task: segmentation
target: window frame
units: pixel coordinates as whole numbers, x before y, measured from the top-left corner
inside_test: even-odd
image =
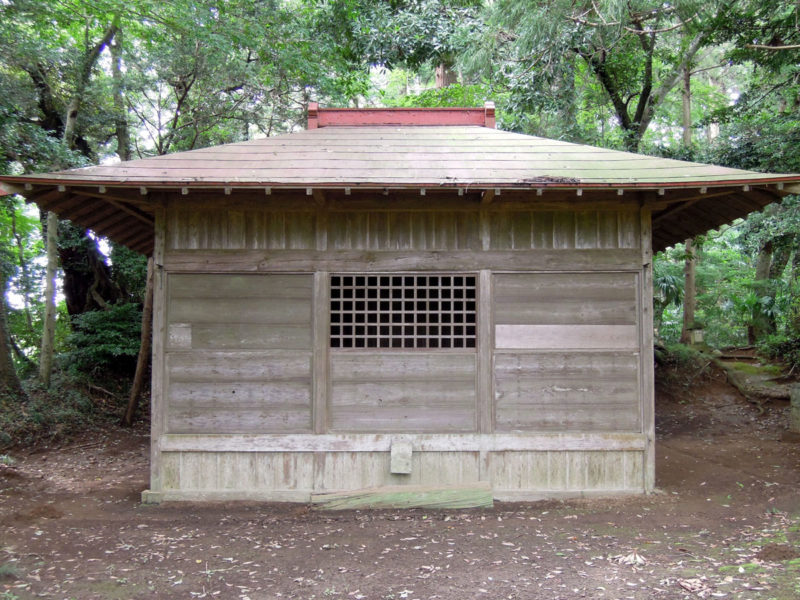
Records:
[[[327,309],[329,318],[328,345],[332,352],[364,351],[407,352],[478,352],[478,319],[479,277],[475,271],[453,272],[404,271],[400,272],[338,272],[329,274],[328,281],[330,295]]]

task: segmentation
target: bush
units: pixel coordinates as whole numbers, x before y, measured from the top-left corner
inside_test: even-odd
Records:
[[[141,310],[138,305],[131,303],[114,305],[107,311],[92,311],[73,317],[73,332],[68,335],[66,342],[67,350],[59,358],[59,366],[76,377],[87,376],[100,380],[108,378],[131,377],[134,372],[140,345],[141,325]]]
[[[794,368],[800,366],[800,337],[794,337],[784,334],[775,334],[768,337],[759,343],[758,348],[759,352],[770,358],[779,360]]]

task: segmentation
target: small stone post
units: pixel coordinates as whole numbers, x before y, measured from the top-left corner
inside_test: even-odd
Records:
[[[800,384],[796,384],[791,387],[790,397],[789,431],[800,434]]]

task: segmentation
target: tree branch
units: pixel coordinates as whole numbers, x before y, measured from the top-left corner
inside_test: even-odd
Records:
[[[768,45],[754,44],[745,44],[745,48],[752,49],[757,49],[775,51],[789,50],[800,49],[800,44],[792,45],[772,46]]]
[[[701,30],[692,40],[686,50],[680,63],[674,67],[668,76],[663,79],[661,84],[655,92],[650,98],[642,114],[642,118],[639,122],[637,134],[640,137],[644,134],[655,113],[655,110],[660,106],[671,89],[673,89],[681,77],[683,72],[688,66],[702,47],[706,40],[708,33]]]

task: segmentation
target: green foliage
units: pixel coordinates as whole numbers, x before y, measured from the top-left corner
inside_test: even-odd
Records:
[[[147,268],[147,258],[144,256],[116,243],[111,242],[110,259],[111,263],[112,279],[120,288],[126,301],[131,302],[144,303]]]
[[[654,262],[653,286],[654,326],[661,336],[671,339],[677,339],[674,333],[666,334],[664,327],[665,310],[669,308],[679,308],[683,297],[683,290],[684,281],[678,264],[663,259],[663,255],[659,254]],[[667,327],[674,327],[676,321],[667,319]],[[681,333],[678,331],[677,338]]]
[[[511,128],[521,131],[635,149],[676,84],[683,63],[691,63],[699,49],[711,43],[725,5],[720,2],[684,2],[668,3],[640,0],[632,2],[605,1],[588,4],[557,0],[534,4],[500,0],[488,5],[487,25],[482,36],[473,38],[471,50],[462,56],[461,64],[467,72],[511,93],[505,110],[517,117]]]
[[[482,107],[488,98],[488,90],[482,85],[471,85],[453,84],[443,88],[428,89],[417,94],[407,94],[392,99],[382,94],[383,104],[388,106],[411,107]]]
[[[793,369],[800,368],[800,334],[796,331],[791,334],[776,334],[769,336],[758,344],[758,348],[760,353],[772,359],[782,361]]]
[[[66,339],[67,351],[58,357],[59,363],[73,375],[100,378],[111,376],[132,376],[139,350],[141,330],[141,309],[136,303],[112,305],[108,311],[92,311],[73,317],[72,332]]]
[[[482,4],[481,0],[393,0],[389,2],[372,0],[335,0],[330,3],[330,13],[347,43],[348,50],[352,56],[358,56],[370,64],[389,67],[404,66],[413,70],[430,63],[451,63],[456,54],[463,51],[467,41],[482,26],[477,14]]]
[[[655,359],[660,368],[666,369],[674,373],[680,373],[683,375],[690,375],[694,373],[698,373],[704,367],[708,360],[701,352],[692,347],[678,343],[667,343],[667,344],[656,346],[655,351]]]

